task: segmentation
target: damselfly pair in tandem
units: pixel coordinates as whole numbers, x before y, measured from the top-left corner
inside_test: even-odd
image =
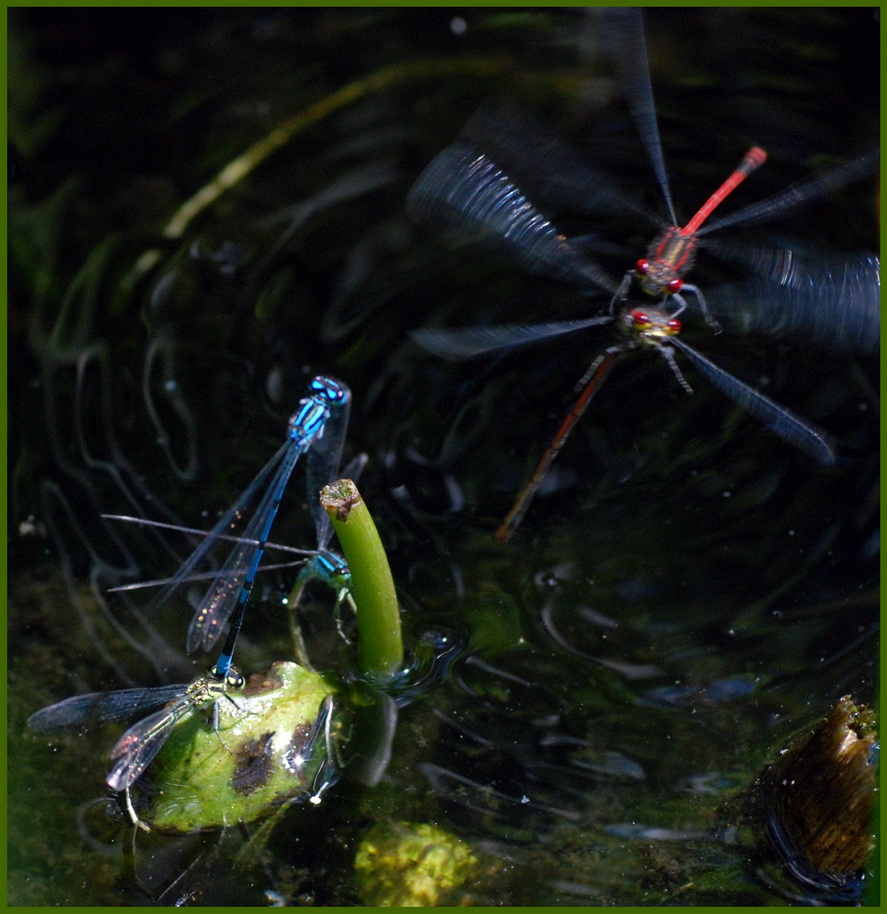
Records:
[[[109,753],[114,765],[105,780],[110,790],[127,793],[127,806],[135,821],[127,792],[159,752],[180,720],[191,713],[205,713],[214,730],[218,731],[218,702],[223,699],[237,705],[234,696],[244,688],[245,679],[232,664],[235,646],[243,624],[246,607],[287,483],[300,457],[307,453],[307,485],[317,538],[317,550],[292,550],[304,556],[301,578],[319,577],[339,591],[340,599],[349,598],[350,577],[344,560],[327,548],[333,529],[318,501],[319,491],[336,477],[348,422],[350,391],[343,383],[319,376],[310,383],[309,394],[290,419],[286,441],[210,532],[196,531],[141,519],[121,517],[117,519],[201,534],[203,540],[172,578],[117,588],[165,585],[155,604],[164,602],[184,583],[209,577],[211,582],[191,621],[187,641],[188,650],[211,649],[228,624],[228,635],[217,661],[206,674],[188,683],[94,693],[71,697],[38,711],[27,720],[30,727],[41,734],[126,720],[151,707],[165,706],[129,727]],[[233,540],[235,545],[225,562],[216,571],[204,572],[198,570],[214,546]],[[236,517],[242,516],[259,494],[263,493],[242,537],[231,537],[228,532]]]
[[[763,149],[753,146],[725,181],[683,227],[677,220],[670,192],[653,100],[641,10],[621,8],[602,12],[603,45],[610,50],[665,201],[669,222],[634,267],[618,282],[555,227],[519,187],[514,178],[533,186],[541,199],[569,200],[574,208],[647,216],[647,211],[620,193],[608,177],[591,169],[561,143],[515,110],[487,104],[469,121],[453,145],[443,150],[423,171],[408,195],[408,210],[417,221],[432,223],[466,238],[499,242],[532,270],[604,297],[603,313],[582,319],[522,325],[416,330],[410,335],[429,352],[451,359],[464,359],[614,322],[623,338],[596,358],[575,387],[579,395],[495,536],[502,542],[511,538],[562,446],[610,372],[617,354],[640,346],[659,350],[686,392],[693,392],[675,361],[674,350],[684,354],[703,377],[776,434],[826,466],[836,460],[834,438],[709,360],[679,337],[681,315],[693,295],[710,327],[720,329],[701,290],[685,280],[704,236],[730,225],[759,223],[873,172],[878,164],[878,150],[861,155],[830,173],[803,181],[766,200],[744,207],[718,220],[708,221],[714,210],[768,158]],[[841,323],[854,347],[869,353],[877,348],[879,336],[879,267],[876,257],[858,259],[835,272],[834,267],[769,250],[753,254],[750,260],[773,280],[768,291],[774,311],[795,311],[794,326],[822,322],[813,312],[832,307],[842,311]]]

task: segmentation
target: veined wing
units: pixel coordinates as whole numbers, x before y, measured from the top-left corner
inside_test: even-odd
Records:
[[[502,169],[537,205],[591,214],[607,213],[628,214],[657,226],[662,220],[618,186],[613,176],[591,167],[561,138],[511,103],[495,100],[483,104],[460,131],[456,144],[482,151]]]
[[[174,684],[155,688],[139,688],[83,694],[68,698],[42,709],[29,717],[28,726],[37,732],[48,733],[79,727],[97,726],[104,723],[125,720],[145,709],[167,703],[183,696],[189,687],[185,684]]]
[[[123,791],[138,779],[165,743],[176,723],[194,708],[191,702],[183,698],[179,704],[161,710],[139,721],[126,731],[110,752],[110,757],[115,763],[105,780],[107,785],[116,792]]]
[[[322,489],[337,478],[350,417],[350,398],[342,404],[332,408],[324,426],[322,434],[314,440],[306,456],[306,495],[308,508],[314,522],[318,550],[322,550],[331,537],[332,527],[326,512],[319,504],[319,494]]]
[[[189,653],[201,648],[208,651],[214,645],[238,601],[243,584],[251,570],[259,545],[252,545],[251,541],[262,543],[261,535],[271,512],[276,510],[276,503],[279,499],[277,482],[272,479],[244,532],[243,542],[237,543],[223,565],[215,582],[211,585],[194,614],[187,635],[186,645]],[[275,475],[275,479],[288,478],[302,453],[300,449],[288,441],[274,457],[283,456]]]
[[[603,22],[602,41],[604,49],[609,52],[619,75],[620,83],[648,154],[665,202],[671,224],[677,224],[659,131],[649,67],[649,59],[647,51],[642,8],[617,7],[601,10]]]
[[[234,521],[244,513],[246,507],[253,499],[257,491],[264,486],[269,476],[282,459],[288,446],[287,441],[276,452],[246,489],[220,519],[206,537],[180,567],[163,591],[152,601],[155,607],[165,603],[181,584],[191,579],[195,570],[215,545],[221,536],[228,533]],[[247,539],[255,537],[244,534]]]
[[[453,145],[440,152],[420,175],[407,197],[407,210],[417,221],[434,223],[468,236],[505,243],[533,270],[573,284],[615,293],[616,285],[600,267],[588,258],[581,256],[490,158],[469,146]]]
[[[420,345],[433,354],[453,360],[466,359],[512,346],[528,344],[559,335],[574,332],[614,321],[611,315],[600,315],[592,318],[524,325],[503,325],[492,327],[472,327],[448,330],[434,329],[422,329],[413,331],[409,334]]]
[[[821,197],[832,191],[875,172],[880,160],[880,151],[876,149],[863,154],[839,167],[822,175],[817,175],[791,185],[783,191],[760,202],[744,207],[705,225],[696,234],[700,237],[734,224],[750,225],[767,221],[798,205]]]
[[[832,437],[740,380],[715,364],[677,337],[670,337],[667,343],[681,350],[707,380],[770,430],[823,464],[829,465],[835,462],[835,442]]]

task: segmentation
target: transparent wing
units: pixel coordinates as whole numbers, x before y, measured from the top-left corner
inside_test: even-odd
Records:
[[[214,536],[213,532],[155,520],[123,515],[102,514],[101,518],[133,523],[137,525],[169,530],[193,536],[207,537]],[[313,556],[317,550],[309,550],[268,542],[265,548],[278,550],[304,556]],[[247,543],[253,545],[258,545],[258,540],[247,540],[243,537],[224,535],[217,535],[215,539],[238,543]],[[150,585],[146,583],[129,585],[109,589],[109,592],[136,588]],[[207,578],[218,572],[208,572],[204,574],[196,575],[196,579]],[[154,582],[152,584],[167,583],[172,578]]]
[[[676,337],[671,337],[669,343],[682,351],[705,378],[770,430],[823,464],[832,464],[836,461],[834,439],[829,435],[724,370]]]
[[[620,7],[603,10],[603,47],[609,54],[616,68],[622,88],[651,162],[665,201],[671,225],[676,225],[677,221],[673,205],[660,137],[650,76],[642,10],[638,8]]]
[[[659,224],[660,219],[619,187],[613,176],[592,168],[566,143],[543,125],[511,103],[497,100],[484,103],[460,131],[456,144],[482,151],[511,177],[516,184],[539,205],[585,213],[607,213],[630,214],[652,224]]]
[[[503,243],[521,258],[530,269],[570,283],[614,293],[617,287],[601,268],[588,258],[582,257],[512,182],[496,163],[473,147],[454,145],[443,150],[422,172],[407,197],[407,210],[416,221],[436,223],[446,230],[456,231],[465,236]]]
[[[177,721],[192,709],[191,703],[183,699],[180,704],[159,711],[139,721],[126,731],[110,752],[110,758],[116,762],[106,778],[107,785],[116,792],[123,791],[138,779],[165,743]]]
[[[193,652],[199,649],[209,650],[216,642],[237,603],[245,580],[256,571],[263,552],[264,541],[279,505],[283,490],[302,452],[300,448],[288,441],[278,453],[282,459],[275,475],[269,485],[244,532],[243,540],[235,545],[192,617],[186,640],[187,650]]]
[[[166,602],[180,585],[191,579],[193,573],[216,544],[220,537],[227,534],[235,520],[242,516],[246,507],[255,498],[256,494],[265,484],[268,478],[282,459],[289,445],[288,442],[283,444],[250,484],[212,529],[204,540],[181,566],[161,593],[153,600],[152,605],[156,607]],[[245,538],[251,538],[247,533]]]
[[[875,354],[880,347],[880,270],[878,256],[862,254],[839,258],[807,253],[790,248],[726,250],[719,244],[715,253],[748,265],[758,275],[743,281],[718,287],[711,299],[712,308],[730,330],[737,333],[760,332],[778,335],[792,334],[811,340],[833,350]]]
[[[44,734],[78,727],[97,726],[103,723],[125,720],[145,709],[167,703],[184,695],[188,687],[184,684],[173,684],[150,689],[138,688],[85,694],[71,697],[44,708],[32,715],[27,722],[31,729]]]
[[[494,327],[472,327],[449,330],[423,329],[413,331],[409,334],[418,344],[433,354],[453,360],[466,359],[512,346],[522,345],[612,322],[613,316],[603,315],[592,318],[525,325],[502,325]]]
[[[270,549],[281,548],[300,553],[303,557],[289,562],[266,564],[262,565],[260,569],[262,572],[292,568],[301,566],[315,558],[318,550],[300,550],[283,547],[270,543],[265,548]],[[212,580],[238,576],[243,577],[241,568],[237,568],[227,571],[215,571],[195,573],[187,581],[191,582],[206,580]],[[171,578],[162,578],[109,588],[108,592],[118,592],[136,590],[149,587],[166,585],[177,579]]]
[[[328,516],[319,504],[319,494],[322,488],[337,478],[349,422],[351,401],[349,396],[341,405],[331,408],[329,417],[325,422],[322,435],[315,439],[308,451],[306,462],[306,481],[307,503],[314,522],[318,550],[322,550],[331,537],[332,529]]]
[[[696,234],[700,237],[734,224],[749,225],[762,222],[775,218],[787,210],[806,202],[819,198],[843,186],[875,172],[880,160],[880,152],[876,148],[831,171],[793,184],[780,193],[758,203],[749,205],[705,225]]]

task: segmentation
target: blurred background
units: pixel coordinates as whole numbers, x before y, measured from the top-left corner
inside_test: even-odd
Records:
[[[581,317],[600,309],[582,291],[532,275],[502,253],[464,245],[407,219],[403,201],[416,176],[488,98],[504,99],[544,122],[620,188],[665,218],[661,197],[602,40],[600,11],[583,9],[12,9],[9,14],[9,903],[15,905],[223,904],[360,904],[351,871],[358,840],[374,822],[429,821],[467,841],[481,861],[481,871],[444,901],[491,905],[780,904],[793,897],[816,902],[818,889],[762,878],[742,840],[728,841],[739,792],[784,742],[846,694],[872,702],[878,653],[878,364],[824,332],[775,333],[782,319],[744,280],[743,268],[701,255],[693,275],[716,315],[748,306],[757,316],[753,332],[712,334],[698,315],[687,314],[685,338],[714,361],[835,436],[840,460],[825,469],[768,432],[686,367],[695,394],[687,397],[662,359],[643,351],[623,357],[588,411],[511,545],[491,537],[570,404],[575,381],[613,337],[607,328],[472,362],[446,364],[409,341],[413,329]],[[417,700],[402,710],[389,773],[372,791],[345,782],[319,807],[294,807],[254,854],[249,834],[134,837],[102,792],[112,731],[48,742],[24,730],[29,713],[74,693],[189,680],[209,661],[184,656],[185,603],[149,615],[145,594],[107,594],[107,588],[173,573],[182,544],[99,518],[109,512],[210,527],[276,449],[309,378],[320,372],[344,379],[355,397],[345,458],[369,454],[361,485],[387,548],[402,600],[407,642],[436,672]],[[878,10],[863,8],[650,9],[646,33],[657,113],[678,216],[687,219],[755,143],[770,157],[726,207],[758,200],[874,147],[878,133]],[[787,244],[831,264],[869,255],[879,239],[873,176],[791,212],[774,224],[723,234],[761,249]],[[295,573],[263,574],[237,656],[246,673],[292,656],[281,602]],[[596,219],[564,211],[555,224],[581,236],[616,278],[646,251],[650,227],[627,216]],[[314,666],[347,669],[349,656],[321,592],[303,615]],[[312,532],[297,472],[273,539],[310,549]]]

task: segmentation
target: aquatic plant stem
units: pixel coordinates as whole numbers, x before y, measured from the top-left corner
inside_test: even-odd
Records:
[[[359,667],[363,675],[378,682],[390,679],[403,668],[403,646],[398,603],[390,567],[373,519],[354,482],[348,479],[341,479],[325,487],[320,494],[321,506],[327,511],[344,553],[351,573],[351,589],[357,611]]]

